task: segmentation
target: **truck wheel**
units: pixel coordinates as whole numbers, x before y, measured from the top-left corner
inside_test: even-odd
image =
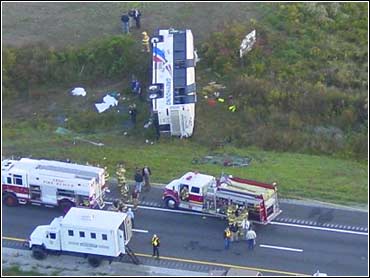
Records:
[[[74,205],[71,201],[65,200],[64,200],[60,202],[59,206],[64,213],[67,214],[68,212]]]
[[[46,253],[42,248],[38,246],[34,246],[33,248],[32,246],[32,254],[34,258],[38,260],[42,260],[45,259],[47,254]]]
[[[18,199],[14,194],[10,193],[5,193],[3,197],[3,202],[8,206],[17,206],[19,204]]]
[[[101,259],[99,257],[95,256],[89,256],[88,259],[88,263],[93,267],[98,267],[101,263]]]
[[[165,206],[170,209],[176,209],[178,208],[178,204],[177,203],[173,198],[168,197],[164,199],[165,203]]]

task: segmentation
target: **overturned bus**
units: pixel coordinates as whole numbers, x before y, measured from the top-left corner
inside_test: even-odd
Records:
[[[155,125],[158,134],[164,134],[186,138],[191,136],[194,129],[195,107],[196,100],[195,69],[195,57],[192,32],[188,29],[184,30],[165,29],[161,29],[151,38],[152,50],[152,83],[149,87],[148,95],[151,102]]]

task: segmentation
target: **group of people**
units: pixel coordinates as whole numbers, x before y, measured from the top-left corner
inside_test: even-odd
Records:
[[[147,191],[150,190],[150,179],[151,171],[149,167],[147,166],[141,169],[137,168],[136,167],[135,177],[134,175],[135,183],[135,191],[139,193],[141,193],[143,184]]]
[[[141,25],[141,20],[140,22],[141,16],[141,11],[138,9],[132,9],[127,13],[123,14],[121,17],[123,33],[125,34],[129,33],[130,27],[132,27],[132,21],[134,20],[136,24],[136,28],[140,29]],[[131,18],[133,19],[130,19]]]
[[[136,28],[139,29],[141,28],[141,11],[138,9],[132,9],[127,13],[125,13],[121,15],[122,29],[123,33],[126,34],[130,33],[130,28],[133,24],[132,25],[133,20],[134,20],[136,24]],[[150,52],[150,38],[147,33],[147,32],[143,31],[142,34],[143,35],[142,42],[143,49],[141,50],[144,52]]]
[[[230,245],[230,242],[235,240],[235,235],[237,231],[236,228],[236,226],[231,226],[226,228],[224,231],[224,246],[226,250],[229,249]],[[247,240],[249,250],[253,250],[256,243],[256,237],[257,237],[256,233],[252,228],[249,224],[245,235],[245,239]]]

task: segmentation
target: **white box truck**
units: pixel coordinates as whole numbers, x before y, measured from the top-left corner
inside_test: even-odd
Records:
[[[115,258],[120,258],[124,255],[127,254],[136,258],[128,246],[128,244],[132,236],[132,224],[131,219],[126,213],[73,207],[68,212],[64,217],[58,217],[53,220],[50,225],[42,225],[37,227],[32,233],[29,240],[29,248],[32,249],[34,258],[41,260],[45,258],[48,253],[59,255],[63,253],[78,254],[82,254],[87,257],[90,264],[95,267],[99,266],[102,259],[107,259],[111,262]]]

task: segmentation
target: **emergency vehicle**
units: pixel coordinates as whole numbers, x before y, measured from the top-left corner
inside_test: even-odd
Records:
[[[11,206],[30,203],[38,205],[55,206],[59,206],[66,212],[70,208],[74,206],[98,207],[103,209],[104,205],[103,198],[105,189],[105,170],[101,168],[57,161],[23,158],[19,160],[6,160],[2,161],[2,185],[3,201],[6,205]]]
[[[132,224],[131,219],[126,213],[82,208],[71,208],[66,215],[55,218],[49,225],[43,225],[36,227],[31,234],[28,242],[29,246],[33,253],[33,257],[40,260],[45,258],[48,253],[55,254],[67,253],[68,254],[85,254],[89,262],[92,266],[97,267],[103,259],[113,260],[114,258],[121,257],[126,254],[134,255],[128,246],[128,244],[132,236]]]
[[[238,178],[227,175],[223,175],[218,179],[212,176],[193,172],[188,172],[180,178],[174,180],[167,185],[165,189],[162,197],[167,207],[172,209],[179,208],[192,210],[212,214],[223,217],[227,217],[228,209],[232,206],[248,210],[248,220],[257,223],[267,224],[279,215],[281,211],[279,207],[276,184],[269,184],[247,179]]]
[[[155,36],[151,38],[152,48],[152,83],[148,90],[149,98],[152,103],[152,111],[154,115],[154,123],[160,134],[165,134],[182,137],[191,137],[194,127],[196,95],[195,76],[195,58],[193,40],[193,36],[191,30],[160,29]]]

